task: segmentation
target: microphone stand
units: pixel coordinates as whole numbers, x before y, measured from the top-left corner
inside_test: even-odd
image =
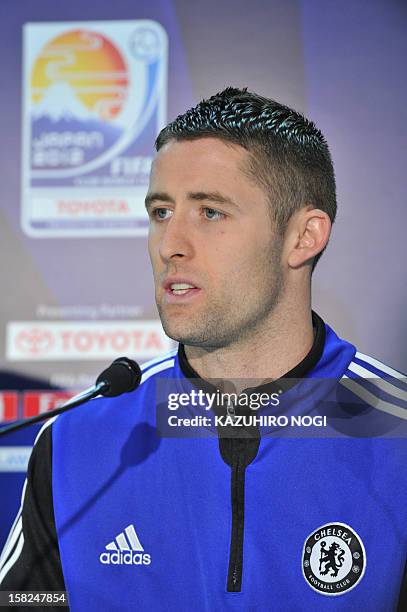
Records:
[[[10,425],[0,429],[0,436],[23,428],[27,426],[47,419],[80,405],[93,398],[103,393],[110,385],[108,381],[103,380],[86,390],[76,395],[61,406],[52,410]]]

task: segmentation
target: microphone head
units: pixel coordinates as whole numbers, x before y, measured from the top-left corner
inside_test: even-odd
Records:
[[[97,379],[96,384],[102,382],[106,382],[108,386],[106,389],[101,391],[101,395],[108,397],[114,397],[124,393],[132,391],[137,388],[141,380],[141,371],[139,365],[134,361],[125,357],[121,357],[113,361],[113,362],[110,366],[101,373]]]

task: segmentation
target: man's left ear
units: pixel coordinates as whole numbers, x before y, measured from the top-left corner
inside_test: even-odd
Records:
[[[305,207],[295,213],[289,222],[286,235],[289,242],[289,251],[287,261],[290,267],[297,268],[311,260],[323,250],[327,244],[329,239],[332,224],[328,214],[321,210],[309,207]]]

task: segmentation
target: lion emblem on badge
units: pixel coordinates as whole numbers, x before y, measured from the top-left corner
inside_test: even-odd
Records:
[[[340,568],[342,567],[344,560],[345,550],[340,547],[336,542],[333,542],[330,547],[326,550],[326,542],[322,540],[320,547],[319,572],[321,576],[327,575],[330,569],[332,573],[329,575],[336,577]]]

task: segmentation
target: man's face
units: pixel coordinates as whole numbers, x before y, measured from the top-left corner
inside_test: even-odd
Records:
[[[280,261],[282,239],[271,226],[267,199],[264,191],[245,175],[243,166],[248,157],[247,150],[212,137],[188,141],[171,141],[159,151],[153,164],[146,202],[150,218],[149,251],[155,280],[156,302],[164,330],[168,336],[184,344],[208,348],[218,348],[228,346],[264,329],[281,294],[283,283],[282,267]]]

